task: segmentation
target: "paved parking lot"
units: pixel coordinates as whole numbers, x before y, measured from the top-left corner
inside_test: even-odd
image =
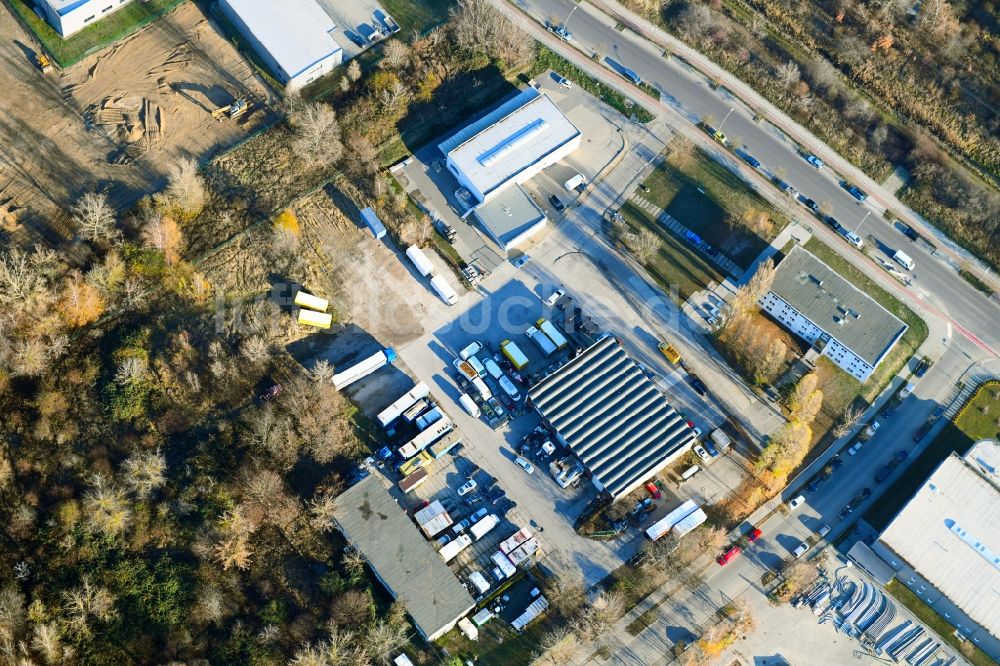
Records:
[[[322,7],[333,20],[337,28],[334,37],[339,45],[343,48],[345,60],[355,57],[370,45],[369,40],[374,32],[376,11],[380,17],[386,13],[379,3],[374,0],[318,0]]]

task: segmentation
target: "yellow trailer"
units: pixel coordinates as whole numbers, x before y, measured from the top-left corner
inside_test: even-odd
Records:
[[[300,308],[298,316],[298,323],[323,329],[329,329],[332,323],[332,316],[333,315]]]

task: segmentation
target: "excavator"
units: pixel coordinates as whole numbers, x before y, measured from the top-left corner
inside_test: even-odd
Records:
[[[221,123],[226,118],[234,120],[244,115],[250,110],[252,105],[249,99],[245,96],[235,99],[231,104],[221,107],[211,112],[212,116]]]

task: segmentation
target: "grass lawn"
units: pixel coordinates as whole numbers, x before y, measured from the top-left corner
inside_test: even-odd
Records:
[[[414,29],[422,33],[427,32],[438,25],[448,20],[449,11],[454,4],[455,0],[378,0],[383,9],[401,26],[400,34],[404,39],[408,37]]]
[[[187,0],[145,0],[141,2],[134,2],[102,19],[66,39],[62,38],[48,23],[38,17],[31,9],[31,5],[23,0],[8,0],[16,12],[37,37],[59,66],[65,68],[79,61],[91,53],[125,37],[174,9]]]
[[[596,80],[565,59],[544,46],[539,46],[536,60],[533,66],[525,75],[532,79],[549,69],[567,78],[580,88],[593,95],[626,116],[632,116],[637,122],[648,123],[654,118],[653,114],[643,107],[620,93],[616,90]]]
[[[772,209],[769,203],[749,187],[743,180],[699,149],[673,151],[650,175],[644,183],[651,191],[638,194],[657,206],[717,248],[741,267],[748,267],[788,220]],[[763,237],[750,231],[738,221],[749,210],[764,211],[772,217],[772,227]]]
[[[626,202],[620,210],[628,225],[635,233],[646,227],[658,235],[663,242],[659,251],[651,258],[646,267],[663,291],[673,297],[671,286],[676,285],[678,296],[682,302],[687,299],[694,293],[705,288],[712,282],[720,283],[725,278],[719,269],[691,246],[670,232],[641,209],[635,206],[630,202]]]
[[[805,244],[805,248],[816,256],[843,277],[862,290],[908,325],[908,330],[868,381],[862,384],[843,372],[843,381],[853,384],[856,388],[855,393],[869,404],[882,390],[891,378],[899,372],[910,357],[914,355],[928,335],[928,327],[920,317],[888,292],[877,285],[862,272],[851,264],[842,256],[814,237]]]
[[[864,516],[866,521],[880,531],[886,527],[902,507],[915,493],[942,461],[953,452],[960,454],[966,453],[974,442],[984,438],[997,437],[1000,430],[996,421],[1000,413],[1000,387],[996,384],[987,384],[980,388],[970,401],[968,406],[953,423],[948,423],[929,446],[911,465],[906,474],[899,478],[884,495],[882,500],[871,507]],[[982,407],[989,407],[987,414],[982,413]]]
[[[975,666],[995,666],[996,662],[991,659],[981,650],[972,643],[968,641],[963,644],[954,634],[955,629],[949,622],[924,602],[905,586],[897,580],[893,580],[886,587],[887,591],[914,614],[921,622],[928,626],[950,645],[956,649],[962,654]]]

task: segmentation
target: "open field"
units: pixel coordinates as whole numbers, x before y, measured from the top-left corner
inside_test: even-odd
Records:
[[[394,18],[399,25],[403,36],[407,38],[413,30],[425,32],[447,20],[449,15],[449,11],[454,4],[454,0],[378,0],[387,13]]]
[[[17,103],[9,105],[0,124],[0,139],[5,147],[0,160],[0,204],[10,199],[20,210],[20,225],[6,230],[16,242],[34,242],[38,234],[49,235],[45,227],[87,190],[106,191],[114,207],[124,210],[144,195],[164,187],[169,167],[185,156],[201,159],[246,137],[248,132],[271,118],[268,111],[274,100],[247,64],[194,3],[189,3],[130,37],[68,69],[43,75],[33,65],[32,41],[5,4],[0,10],[1,59],[0,88],[16,92]],[[253,94],[259,109],[239,122],[216,122],[209,111],[232,101],[233,94]],[[57,235],[72,236],[72,230],[64,223]]]
[[[699,149],[673,150],[668,156],[650,175],[644,184],[651,191],[639,193],[647,200],[660,208],[722,252],[741,267],[748,267],[787,221],[773,210],[768,202],[755,192],[737,175]],[[748,230],[738,220],[750,211],[764,212],[772,216],[771,228],[762,236]]]
[[[973,396],[965,410],[952,423],[948,423],[926,449],[911,465],[904,476],[898,479],[885,494],[883,500],[872,506],[865,515],[865,520],[878,530],[884,529],[908,500],[912,497],[933,471],[952,452],[963,454],[979,439],[1000,437],[1000,428],[997,424],[997,419],[1000,414],[1000,386],[994,383],[985,385]]]
[[[686,300],[693,294],[704,289],[712,282],[721,282],[724,278],[721,272],[694,248],[670,232],[654,220],[643,210],[635,206],[631,202],[627,202],[621,207],[621,212],[632,231],[637,232],[644,228],[651,230],[661,238],[662,243],[659,249],[646,264],[646,268],[667,294],[673,294],[672,285],[676,285],[678,295],[681,300]]]
[[[145,0],[141,2],[134,2],[65,39],[58,34],[48,23],[37,16],[31,9],[32,4],[21,0],[9,0],[14,8],[61,67],[68,67],[78,62],[86,56],[127,36],[170,12],[187,0]]]

